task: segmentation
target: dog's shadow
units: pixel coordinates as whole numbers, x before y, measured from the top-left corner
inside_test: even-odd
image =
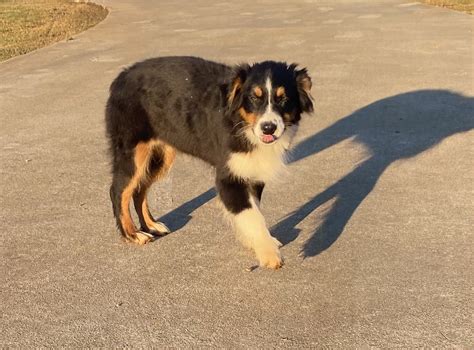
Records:
[[[302,247],[302,255],[306,257],[315,256],[328,248],[338,239],[354,212],[371,191],[387,167],[395,161],[416,156],[439,143],[444,139],[455,134],[474,129],[474,98],[464,96],[445,90],[420,90],[397,95],[380,100],[362,108],[296,145],[293,150],[290,163],[301,161],[348,138],[362,144],[369,151],[369,157],[350,173],[290,213],[270,229],[272,234],[284,244],[291,242],[299,235],[300,230],[295,227],[321,205],[332,200],[332,206],[325,215],[322,223],[316,227]],[[209,190],[165,215],[162,220],[169,223],[170,228],[174,231],[184,226],[189,220],[193,211],[217,195],[213,189]],[[314,173],[314,181],[318,181],[318,173]]]
[[[176,232],[187,224],[192,218],[192,213],[197,209],[212,199],[216,197],[216,190],[213,188],[211,188],[194,198],[184,203],[170,212],[161,217],[159,221],[166,223],[171,232]]]

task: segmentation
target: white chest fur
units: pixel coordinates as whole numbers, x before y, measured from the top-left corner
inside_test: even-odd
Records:
[[[262,145],[256,148],[252,152],[244,153],[232,153],[227,161],[227,165],[232,174],[246,180],[268,182],[278,174],[285,167],[285,156],[286,150],[283,144],[277,144],[273,145]]]

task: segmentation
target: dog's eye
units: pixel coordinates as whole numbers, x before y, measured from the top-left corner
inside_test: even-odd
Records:
[[[275,99],[275,103],[281,106],[284,106],[287,101],[287,98],[284,96],[276,96]]]
[[[253,94],[252,95],[251,94],[249,98],[252,102],[256,102],[260,100],[262,98],[258,96],[257,96]]]

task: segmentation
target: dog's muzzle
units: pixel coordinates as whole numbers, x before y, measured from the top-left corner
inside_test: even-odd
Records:
[[[274,142],[283,134],[284,130],[284,123],[281,117],[275,113],[271,113],[269,114],[264,114],[259,120],[256,124],[254,128],[254,133],[262,143],[266,144],[270,144]]]

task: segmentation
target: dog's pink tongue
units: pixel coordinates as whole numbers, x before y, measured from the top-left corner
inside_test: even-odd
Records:
[[[266,143],[270,143],[270,142],[274,141],[274,136],[272,135],[268,135],[264,134],[263,136],[262,134],[262,141]]]

